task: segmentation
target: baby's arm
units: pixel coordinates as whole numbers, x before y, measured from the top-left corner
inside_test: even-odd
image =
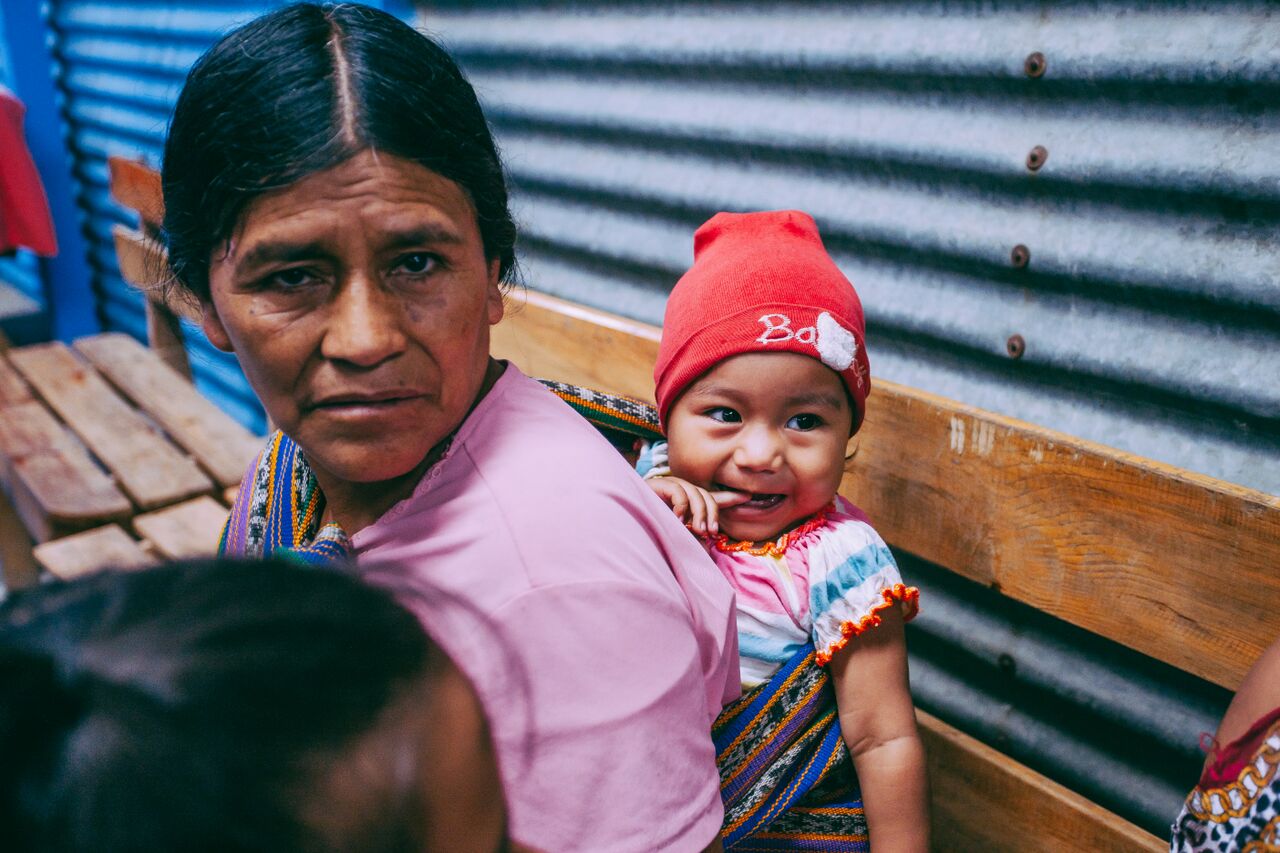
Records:
[[[881,625],[851,640],[830,660],[830,671],[836,691],[842,733],[852,755],[860,785],[870,836],[870,847],[876,853],[929,850],[929,825],[924,753],[909,692],[903,618],[898,607],[883,610]]]
[[[720,507],[736,505],[750,499],[749,495],[729,491],[711,492],[677,477],[665,475],[646,478],[646,482],[691,529],[699,535],[715,535],[718,531],[718,512]]]

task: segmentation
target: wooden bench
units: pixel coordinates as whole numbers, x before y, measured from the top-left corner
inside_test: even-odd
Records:
[[[1060,619],[1232,690],[1280,627],[1274,604],[1280,598],[1280,499],[1138,457],[879,379],[841,492],[869,513],[888,543]],[[920,714],[929,759],[935,846],[940,851],[1154,851],[1167,849],[1166,842],[930,715]],[[512,298],[513,308],[493,332],[493,353],[516,363],[525,373],[651,401],[659,329],[531,291]],[[164,256],[146,233],[117,231],[117,248],[136,285],[153,287]],[[112,167],[129,178],[131,205],[158,221],[158,179],[133,165]]]
[[[260,441],[201,396],[191,384],[144,346],[124,334],[108,333],[79,339],[73,346],[55,342],[12,349],[0,357],[0,483],[7,499],[4,511],[5,550],[2,557],[8,586],[19,587],[34,581],[39,567],[65,578],[108,565],[134,566],[156,559],[212,554],[230,495]]]

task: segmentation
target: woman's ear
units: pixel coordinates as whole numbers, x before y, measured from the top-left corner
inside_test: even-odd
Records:
[[[499,259],[493,259],[488,265],[488,284],[486,297],[487,317],[489,325],[495,325],[503,318],[505,311],[505,302],[500,283],[500,263]]]
[[[211,299],[201,299],[201,326],[206,336],[214,347],[225,352],[234,352],[234,347],[219,317],[215,306]]]

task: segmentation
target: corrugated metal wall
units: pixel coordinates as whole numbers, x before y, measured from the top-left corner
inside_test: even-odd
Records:
[[[669,288],[691,260],[691,233],[713,211],[798,207],[814,213],[838,262],[858,287],[867,311],[873,374],[1218,477],[1280,494],[1280,8],[1264,3],[591,3],[435,2],[421,5],[420,25],[444,39],[479,89],[513,177],[525,276],[531,287],[656,323]],[[924,586],[926,605],[911,633],[913,688],[919,705],[1163,836],[1198,772],[1197,736],[1214,729],[1229,694],[902,555],[908,577]]]
[[[160,165],[164,137],[172,108],[191,63],[226,30],[279,3],[259,2],[227,3],[208,0],[126,2],[59,0],[48,5],[59,82],[79,186],[78,202],[84,213],[98,310],[103,329],[125,331],[144,341],[146,337],[142,296],[119,277],[110,228],[117,223],[136,225],[134,217],[114,203],[109,194],[106,158],[115,155],[144,158],[154,166]],[[186,336],[197,387],[250,428],[262,432],[265,424],[260,406],[244,380],[235,358],[212,348],[198,330],[188,329]]]
[[[866,304],[874,374],[1227,480],[1280,494],[1280,153],[1280,10],[1268,3],[660,3],[426,3],[419,21],[444,38],[480,89],[518,189],[522,257],[532,286],[653,322],[660,320],[665,293],[690,260],[693,228],[714,210],[798,207],[811,211]],[[1029,160],[1038,148],[1046,152],[1037,170]]]

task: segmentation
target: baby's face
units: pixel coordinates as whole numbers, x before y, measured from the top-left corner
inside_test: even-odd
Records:
[[[723,361],[689,386],[668,412],[671,474],[709,490],[735,490],[753,495],[749,502],[720,511],[719,528],[731,538],[757,542],[774,539],[822,509],[833,499],[841,480],[853,413],[840,376],[814,358],[794,353],[747,353]]]

